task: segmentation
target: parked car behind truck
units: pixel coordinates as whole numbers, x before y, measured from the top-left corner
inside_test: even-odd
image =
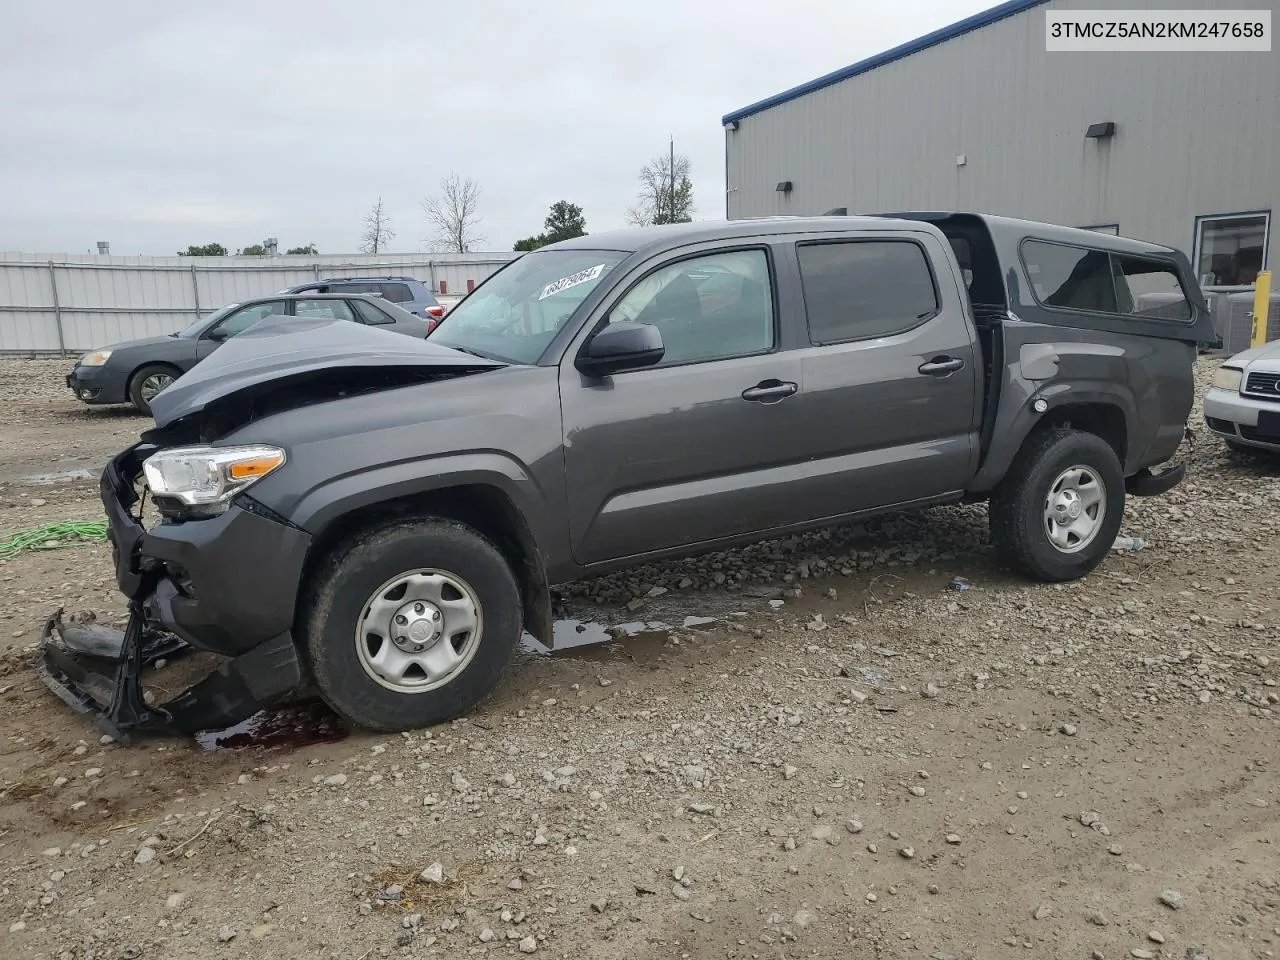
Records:
[[[1176,454],[1192,404],[1196,344],[1212,336],[1203,300],[1180,251],[1085,231],[979,215],[923,213],[668,226],[584,237],[539,249],[502,268],[457,307],[425,342],[387,336],[371,328],[303,320],[264,321],[154,399],[155,431],[110,462],[102,483],[121,587],[133,604],[133,636],[155,631],[232,658],[225,670],[169,708],[120,711],[138,671],[122,670],[108,717],[173,729],[229,721],[311,684],[345,718],[380,731],[420,727],[460,715],[492,689],[524,630],[553,646],[549,585],[644,561],[691,554],[880,512],[987,499],[994,544],[1012,569],[1039,581],[1081,578],[1104,558],[1121,524],[1126,493],[1156,495],[1181,481],[1183,466],[1152,472]],[[52,640],[45,655],[54,687],[76,686],[72,654]],[[1182,303],[1149,315],[1134,304],[1151,289],[1183,291]],[[140,483],[165,518],[147,530],[136,521]],[[121,641],[122,657],[145,664],[142,642]],[[270,555],[269,568],[237,560]]]

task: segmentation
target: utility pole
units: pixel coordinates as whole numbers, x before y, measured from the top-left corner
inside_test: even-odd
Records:
[[[674,222],[675,202],[674,161],[674,146],[673,135],[669,139],[670,150],[669,163],[669,222]]]

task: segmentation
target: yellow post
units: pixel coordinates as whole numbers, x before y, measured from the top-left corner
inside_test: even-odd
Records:
[[[1256,277],[1251,346],[1255,347],[1262,345],[1267,342],[1268,327],[1268,316],[1271,287],[1271,271],[1262,271]]]

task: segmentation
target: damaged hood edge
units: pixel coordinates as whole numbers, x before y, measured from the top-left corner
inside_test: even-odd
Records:
[[[477,357],[424,340],[347,321],[321,318],[270,316],[234,337],[152,399],[151,408],[157,427],[163,428],[200,411],[213,402],[251,388],[276,381],[290,380],[317,371],[350,368],[431,368],[462,373],[507,366],[503,362]]]

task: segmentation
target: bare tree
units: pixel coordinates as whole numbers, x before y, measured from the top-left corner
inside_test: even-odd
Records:
[[[425,197],[421,203],[428,225],[432,228],[433,234],[427,241],[437,249],[459,253],[466,253],[485,238],[475,231],[481,220],[477,213],[480,184],[472,178],[461,179],[456,173],[452,173],[440,182],[440,195]]]
[[[628,222],[635,226],[688,222],[692,220],[693,206],[692,184],[689,176],[691,163],[686,155],[674,153],[673,143],[667,154],[655,157],[642,168],[639,175],[640,188],[636,205],[628,209],[626,216]]]
[[[395,233],[390,224],[390,218],[385,212],[382,198],[378,197],[377,201],[364,221],[364,230],[359,248],[362,253],[377,255],[394,238]]]

